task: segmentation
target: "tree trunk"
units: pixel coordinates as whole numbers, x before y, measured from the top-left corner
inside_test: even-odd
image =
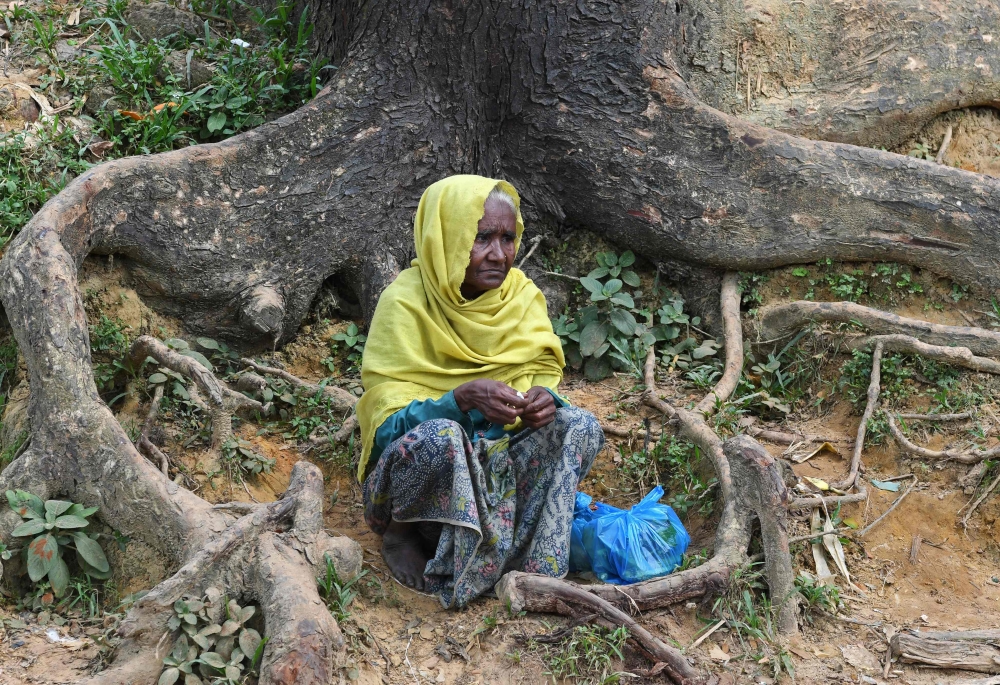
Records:
[[[333,275],[351,288],[369,316],[381,291],[412,256],[412,215],[423,188],[449,173],[478,173],[507,178],[520,190],[528,224],[543,220],[587,227],[655,262],[669,260],[728,270],[760,269],[822,258],[901,261],[988,288],[999,287],[1000,181],[876,150],[805,140],[736,118],[702,103],[683,77],[705,92],[691,41],[714,42],[715,27],[699,38],[693,18],[710,16],[708,5],[638,1],[422,3],[370,0],[362,3],[330,2],[317,5],[317,46],[342,59],[333,81],[307,107],[226,142],[102,164],[78,178],[41,210],[10,245],[0,264],[0,295],[30,373],[31,447],[0,475],[0,490],[15,487],[98,506],[106,523],[160,551],[180,570],[130,613],[116,682],[155,680],[149,653],[179,587],[196,595],[233,568],[250,565],[238,590],[262,604],[270,636],[262,673],[264,683],[322,682],[331,676],[342,641],[332,619],[289,611],[318,603],[306,561],[321,536],[293,513],[321,503],[306,484],[314,476],[303,463],[287,498],[237,520],[169,481],[139,454],[95,390],[78,270],[87,254],[116,254],[125,261],[144,300],[194,331],[237,342],[243,349],[269,347],[293,337],[322,283]],[[992,98],[991,69],[964,64],[949,76]],[[919,92],[937,103],[912,105],[921,114],[970,101],[949,99],[948,88],[918,78]],[[927,40],[929,27],[910,33],[893,19],[886,28],[904,46]],[[868,141],[853,120],[840,125],[844,139]],[[781,548],[781,520],[768,523],[770,542]],[[872,16],[897,17],[889,2],[866,10]],[[831,115],[812,128],[775,124],[818,135]],[[15,522],[8,512],[1,525],[5,542]],[[903,71],[883,71],[878,56],[874,78],[887,78]],[[994,60],[991,42],[978,47],[983,59]],[[787,569],[773,568],[774,581],[785,584]],[[947,29],[966,35],[965,18]],[[237,544],[233,535],[241,531],[251,536]]]

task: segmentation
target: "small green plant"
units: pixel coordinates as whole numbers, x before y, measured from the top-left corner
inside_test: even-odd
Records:
[[[346,582],[341,581],[332,560],[329,555],[325,555],[326,566],[325,575],[319,581],[319,588],[320,594],[324,599],[331,613],[340,624],[350,617],[350,607],[358,593],[354,586],[367,574],[367,570],[363,571],[354,578]]]
[[[623,661],[623,649],[629,633],[623,626],[613,629],[590,625],[574,627],[561,642],[554,644],[531,641],[530,646],[540,657],[545,667],[544,674],[550,677],[553,683],[569,682],[579,684],[609,685],[621,682],[621,672],[613,669],[614,663]]]
[[[816,578],[806,572],[800,572],[795,579],[795,586],[802,600],[800,605],[807,622],[812,622],[814,614],[835,614],[841,605],[839,591],[836,586],[817,583]]]
[[[221,451],[224,464],[236,466],[232,470],[237,475],[257,475],[263,472],[269,473],[275,464],[275,460],[264,456],[253,450],[253,444],[240,438],[231,438],[223,443]]]
[[[254,606],[241,606],[234,600],[229,600],[221,611],[216,611],[210,599],[181,598],[174,603],[174,615],[169,619],[168,628],[177,635],[173,650],[163,660],[164,669],[159,677],[158,685],[173,685],[183,677],[186,685],[201,683],[203,678],[216,685],[237,685],[258,666],[266,642],[256,630],[245,625],[254,615],[256,610]],[[220,623],[212,619],[220,613],[225,620]]]
[[[106,556],[96,540],[98,535],[84,531],[90,524],[87,518],[97,511],[97,507],[86,508],[79,504],[61,500],[49,500],[44,502],[33,494],[19,490],[13,491],[7,490],[6,495],[10,508],[25,520],[12,530],[12,536],[20,538],[35,536],[24,550],[29,578],[35,583],[47,582],[57,598],[65,593],[70,581],[70,569],[65,558],[69,549],[75,550],[77,566],[88,576],[98,579],[107,579],[110,575],[110,568]]]
[[[350,323],[345,331],[335,334],[332,339],[337,343],[342,343],[346,349],[347,359],[350,364],[353,368],[359,368],[361,364],[366,340],[367,336],[362,333],[354,322]]]
[[[914,147],[907,154],[909,156],[930,161],[935,161],[935,153],[931,151],[928,145],[925,141],[921,141],[914,144]]]

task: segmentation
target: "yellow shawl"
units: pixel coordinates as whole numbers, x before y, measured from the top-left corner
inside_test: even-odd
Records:
[[[542,292],[518,268],[511,269],[501,287],[484,293],[474,300],[466,300],[460,292],[487,195],[498,185],[515,198],[518,249],[523,229],[517,192],[509,183],[472,175],[456,175],[437,182],[425,190],[417,210],[414,227],[416,258],[381,295],[372,321],[363,356],[362,380],[365,391],[356,408],[362,435],[362,452],[358,470],[358,480],[363,479],[378,428],[388,417],[414,400],[437,399],[467,381],[484,378],[499,380],[522,392],[537,384],[555,390],[561,380],[564,357],[559,339],[553,333]]]

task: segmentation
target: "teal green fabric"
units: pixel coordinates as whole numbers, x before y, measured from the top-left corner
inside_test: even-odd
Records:
[[[495,425],[488,421],[478,409],[472,409],[468,414],[460,410],[454,397],[454,391],[449,391],[437,400],[415,400],[386,419],[376,432],[373,449],[374,454],[381,455],[387,446],[425,421],[436,419],[450,419],[461,425],[472,444],[481,439],[497,440],[507,434],[502,425]],[[553,396],[557,408],[571,406],[568,402],[550,389],[545,389]]]

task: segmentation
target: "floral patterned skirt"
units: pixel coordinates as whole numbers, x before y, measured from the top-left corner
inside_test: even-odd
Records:
[[[573,406],[557,409],[555,419],[545,427],[523,435],[471,442],[460,425],[448,419],[437,419],[424,422],[386,448],[364,484],[365,519],[371,528],[381,536],[393,519],[400,522],[434,522],[441,525],[435,555],[428,562],[423,575],[427,591],[439,595],[444,608],[461,607],[492,588],[506,571],[517,570],[561,577],[568,573],[570,536],[577,487],[605,442],[599,422],[589,413]]]

